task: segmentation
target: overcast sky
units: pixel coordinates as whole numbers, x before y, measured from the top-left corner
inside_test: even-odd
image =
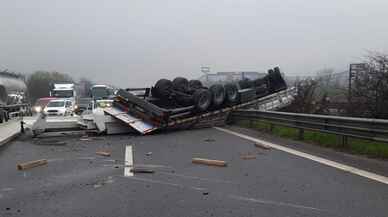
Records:
[[[201,75],[200,65],[210,66],[212,71],[255,70],[265,70],[278,64],[287,75],[305,75],[326,67],[345,70],[350,62],[357,62],[367,49],[388,52],[388,0],[228,0],[115,0],[111,1],[87,0],[0,0],[0,68],[21,72],[32,72],[38,70],[54,70],[68,73],[76,77],[84,76],[99,82],[111,83],[123,87],[141,87],[152,84],[160,77],[173,78],[179,75],[195,78]]]

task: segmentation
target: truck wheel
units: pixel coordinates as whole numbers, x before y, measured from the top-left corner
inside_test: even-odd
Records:
[[[2,111],[0,111],[0,123],[3,123],[4,116],[4,112]]]
[[[226,94],[226,99],[228,103],[233,104],[237,103],[238,101],[239,96],[238,93],[238,89],[236,85],[231,83],[229,83],[224,86]]]
[[[253,86],[253,82],[248,79],[244,79],[242,80],[241,80],[238,82],[241,89],[245,89],[250,88]]]
[[[193,100],[192,102],[193,98],[190,96],[177,96],[176,99],[176,101],[179,105],[184,106],[191,106],[193,104]]]
[[[186,78],[180,77],[175,78],[172,82],[173,88],[173,89],[177,91],[185,93],[188,92],[189,88],[189,82]]]
[[[154,97],[161,98],[165,98],[163,99],[169,98],[173,86],[171,81],[167,79],[161,79],[157,81],[155,85],[152,89],[152,94]]]
[[[214,107],[218,107],[222,105],[224,103],[225,99],[225,91],[224,87],[220,84],[214,84],[208,89],[211,91],[212,95],[212,102]]]
[[[197,89],[201,89],[203,86],[201,82],[202,81],[196,80],[191,80],[190,79],[189,84],[190,89],[195,89],[193,90]]]
[[[196,90],[193,96],[194,103],[195,107],[198,112],[203,112],[207,110],[211,104],[212,100],[212,95],[210,91],[205,89],[198,89],[200,90]]]

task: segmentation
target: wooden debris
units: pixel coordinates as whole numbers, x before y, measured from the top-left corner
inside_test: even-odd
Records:
[[[224,161],[219,160],[215,160],[199,158],[192,158],[192,163],[198,164],[202,164],[212,166],[226,167],[227,165],[228,164]]]
[[[154,173],[154,170],[143,168],[132,168],[130,171],[133,173]]]
[[[48,163],[46,159],[43,159],[39,160],[31,161],[27,162],[18,164],[17,167],[18,170],[25,170],[33,168],[39,166],[46,165]]]
[[[246,160],[256,159],[256,156],[252,154],[248,154],[246,155],[241,155],[241,159]]]
[[[92,139],[88,138],[80,138],[80,141],[90,141]]]
[[[108,151],[97,151],[96,154],[101,156],[110,157],[111,155],[112,154]]]
[[[253,144],[255,145],[255,147],[264,149],[268,150],[272,149],[270,148],[272,147],[264,144],[258,143]]]

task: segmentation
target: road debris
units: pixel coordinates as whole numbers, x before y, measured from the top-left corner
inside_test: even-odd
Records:
[[[268,150],[272,149],[272,147],[264,144],[259,143],[255,143],[254,145],[255,147],[264,149]]]
[[[146,156],[151,156],[152,154],[152,152],[148,152],[147,154],[146,152]]]
[[[82,138],[81,136],[80,141],[90,141],[92,139],[88,138]]]
[[[97,151],[96,154],[102,156],[106,157],[110,157],[111,156],[111,152],[107,151]]]
[[[203,141],[208,142],[214,142],[215,140],[216,139],[208,138]]]
[[[18,164],[17,167],[18,170],[25,170],[39,166],[45,165],[49,162],[45,159],[40,159],[42,160],[31,161],[23,163]]]
[[[59,146],[63,146],[67,144],[66,142],[58,140],[40,140],[38,141],[34,144],[39,145],[46,145]]]
[[[150,169],[142,168],[134,168],[130,169],[130,172],[135,173],[149,173],[147,174],[155,173],[155,171]]]
[[[202,164],[210,166],[214,166],[225,167],[227,166],[227,163],[224,161],[219,160],[215,160],[200,158],[192,158],[192,163],[197,164]]]
[[[256,159],[256,155],[250,154],[247,154],[239,156],[242,158],[240,159],[247,160]]]

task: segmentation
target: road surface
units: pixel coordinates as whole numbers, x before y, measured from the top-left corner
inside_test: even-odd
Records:
[[[95,217],[112,216],[177,216],[224,216],[258,216],[267,217],[336,216],[385,217],[388,213],[388,185],[380,182],[276,149],[266,150],[255,147],[252,141],[211,128],[196,130],[171,132],[147,136],[135,136],[127,135],[83,138],[81,135],[68,133],[59,137],[49,136],[36,139],[22,137],[4,148],[0,149],[0,216],[34,216],[39,217],[64,216],[91,216]],[[134,166],[155,170],[155,174],[126,174],[124,164],[129,162],[125,155],[131,145]],[[228,167],[214,167],[191,164],[192,157],[208,158],[227,161]],[[17,163],[47,158],[49,164],[24,171],[15,170]],[[94,153],[101,150],[112,152],[110,157],[99,156]],[[385,163],[377,169],[380,174],[386,172]],[[254,159],[244,160],[241,156],[254,156]]]

